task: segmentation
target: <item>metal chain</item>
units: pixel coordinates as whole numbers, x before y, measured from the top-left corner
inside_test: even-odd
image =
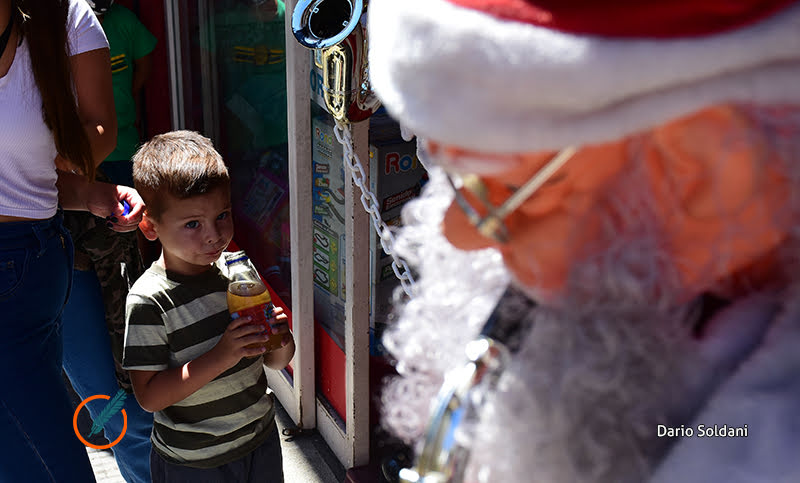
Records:
[[[404,291],[408,297],[412,298],[415,291],[415,281],[406,262],[397,255],[394,251],[395,238],[391,230],[381,218],[378,201],[374,195],[365,184],[366,176],[359,158],[355,151],[352,138],[352,132],[350,124],[337,120],[334,132],[337,139],[343,146],[344,157],[345,163],[348,167],[354,183],[361,191],[360,199],[365,211],[369,214],[374,228],[379,237],[383,250],[393,258],[392,266],[395,276],[399,279]]]

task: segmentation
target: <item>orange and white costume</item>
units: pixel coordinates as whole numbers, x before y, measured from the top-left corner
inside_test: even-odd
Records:
[[[578,150],[543,186],[504,220],[509,236],[503,244],[480,235],[457,204],[438,200],[432,215],[439,230],[456,249],[477,250],[474,276],[496,279],[493,254],[500,254],[509,278],[542,306],[536,322],[545,328],[554,317],[590,326],[591,314],[580,311],[581,297],[639,293],[638,307],[688,307],[704,295],[723,299],[728,308],[707,317],[673,316],[701,327],[694,334],[674,332],[666,339],[676,344],[664,353],[674,374],[662,377],[686,396],[659,409],[656,396],[646,409],[662,416],[638,414],[634,403],[604,418],[642,417],[614,451],[605,452],[597,435],[565,423],[553,430],[536,415],[563,416],[534,386],[537,368],[550,364],[534,333],[528,342],[533,349],[516,362],[517,391],[508,386],[494,403],[494,417],[513,427],[514,419],[497,408],[528,415],[510,430],[514,454],[535,468],[571,467],[571,474],[543,470],[541,481],[593,481],[592,475],[614,475],[615,481],[650,479],[657,481],[794,481],[800,474],[789,453],[800,450],[800,436],[779,428],[789,406],[800,404],[800,387],[789,374],[800,365],[790,346],[800,341],[800,278],[793,267],[800,240],[800,100],[800,2],[784,0],[738,2],[667,0],[648,2],[576,0],[372,0],[369,9],[370,73],[373,86],[391,114],[419,137],[439,170],[480,176],[492,205],[497,206],[560,150],[572,146]],[[387,405],[399,399],[399,389],[429,396],[428,381],[439,381],[458,357],[423,319],[430,307],[412,301],[388,341],[404,380],[390,387]],[[558,404],[567,405],[592,393],[599,413],[626,397],[625,382],[585,380],[585,393],[566,383],[572,367],[591,365],[576,351],[573,360],[563,354],[549,387],[565,387]],[[677,437],[666,443],[654,434],[659,424],[696,428],[700,424],[749,424],[750,436],[740,439]],[[516,478],[525,464],[510,462],[507,470],[492,474],[494,463],[478,457],[474,478]],[[444,257],[426,259],[416,244],[411,252],[424,278],[448,277],[443,270],[424,267]],[[642,467],[624,469],[625,443],[642,460]],[[627,273],[606,276],[615,256],[631,264]],[[591,353],[593,343],[578,328],[564,328]],[[465,315],[465,339],[474,336],[480,325]],[[422,219],[424,200],[408,209],[409,218]],[[552,431],[551,446],[529,433]],[[408,441],[419,437],[417,429],[399,428]],[[466,264],[469,256],[457,250],[446,253]],[[573,446],[567,434],[593,440]],[[631,320],[633,331],[652,322]],[[433,184],[428,191],[446,190],[447,183]],[[455,330],[458,320],[438,323]],[[627,351],[609,342],[614,355]],[[432,280],[427,290],[443,293]],[[568,413],[584,417],[588,409]]]

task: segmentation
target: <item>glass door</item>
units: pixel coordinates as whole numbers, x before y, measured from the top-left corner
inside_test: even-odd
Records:
[[[317,89],[311,52],[294,41],[288,23],[295,0],[165,0],[171,70],[173,126],[198,131],[211,138],[225,159],[231,173],[236,245],[247,251],[276,296],[291,310],[293,331],[298,348],[290,371],[268,374],[270,385],[295,423],[304,428],[317,428],[346,468],[367,463],[369,438],[369,222],[347,173],[342,171],[341,153],[326,114],[314,106],[309,93]],[[367,122],[353,129],[359,155],[368,170]],[[315,145],[315,132],[327,134]],[[320,154],[338,157],[335,164]],[[336,240],[330,233],[337,227]],[[331,171],[323,173],[326,163]]]

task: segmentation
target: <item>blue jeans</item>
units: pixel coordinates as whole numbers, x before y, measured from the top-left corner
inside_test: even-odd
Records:
[[[26,482],[84,483],[96,481],[85,448],[74,434],[72,424],[73,408],[62,377],[62,352],[61,313],[70,290],[73,258],[72,240],[62,225],[62,216],[60,212],[51,219],[31,222],[0,223],[0,445],[0,481],[9,483]]]
[[[119,388],[116,379],[110,341],[105,322],[104,303],[99,281],[94,271],[81,271],[75,270],[71,295],[63,313],[63,329],[64,349],[63,366],[77,394],[83,399],[99,393],[113,398]],[[129,394],[123,407],[126,412],[128,425],[125,435],[112,449],[123,478],[129,483],[150,483],[150,464],[149,457],[151,448],[150,437],[154,416],[142,409],[133,394]],[[109,441],[113,441],[122,431],[123,419],[121,414],[116,414],[104,426],[104,433]],[[108,401],[98,400],[86,404],[93,421]]]

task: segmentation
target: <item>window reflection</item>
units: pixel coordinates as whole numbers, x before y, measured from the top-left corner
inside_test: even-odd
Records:
[[[290,295],[288,161],[286,104],[285,6],[283,0],[269,0],[258,2],[250,0],[220,0],[209,3],[214,6],[209,20],[213,23],[209,48],[216,72],[216,93],[219,122],[219,139],[215,140],[229,164],[232,180],[234,216],[236,227],[236,241],[252,258],[262,274],[287,304],[291,304]]]

